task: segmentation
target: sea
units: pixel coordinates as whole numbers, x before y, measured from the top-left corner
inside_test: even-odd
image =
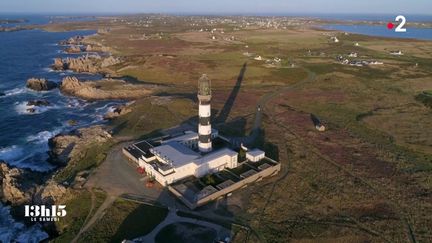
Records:
[[[47,162],[48,139],[60,133],[95,124],[105,123],[102,116],[122,101],[106,101],[90,102],[61,94],[57,89],[50,91],[36,92],[26,88],[26,80],[33,77],[47,79],[59,83],[65,76],[74,75],[81,79],[89,80],[100,79],[98,75],[54,71],[50,67],[56,57],[72,57],[77,55],[63,53],[64,46],[58,45],[59,41],[78,35],[94,35],[96,31],[47,32],[39,29],[10,32],[0,32],[0,159],[15,167],[31,169],[37,171],[51,171],[55,169],[53,165]],[[27,226],[13,219],[8,206],[0,204],[0,242],[38,242],[49,237],[38,224]],[[326,25],[325,28],[369,35],[403,38],[432,39],[431,29],[408,28],[407,33],[394,35],[383,26],[343,25]],[[25,19],[29,22],[14,24],[1,25],[1,27],[9,26],[46,24],[52,21],[85,21],[95,18],[90,16],[84,16],[72,19],[64,18],[53,18],[48,15],[26,15],[0,14],[0,19]],[[317,18],[353,20],[373,20],[390,21],[395,16],[375,16],[331,15],[325,16],[321,15]],[[46,100],[51,104],[46,107],[28,107],[27,102],[32,100]],[[432,21],[431,16],[406,16],[408,21]],[[35,112],[29,112],[28,108],[34,108]]]
[[[103,115],[122,101],[106,101],[90,102],[61,94],[58,89],[50,91],[37,92],[26,88],[26,81],[30,78],[44,78],[59,83],[65,76],[72,75],[84,80],[92,80],[102,78],[98,75],[86,74],[79,74],[71,72],[55,71],[50,68],[54,58],[59,57],[78,56],[71,54],[67,54],[63,52],[64,47],[57,44],[61,41],[77,35],[94,35],[96,31],[48,32],[38,29],[12,32],[0,32],[0,159],[15,167],[30,169],[36,171],[50,171],[56,169],[53,165],[47,162],[48,139],[60,133],[95,124],[104,123]],[[9,207],[0,204],[0,242],[32,242],[29,237],[35,242],[47,237],[46,233],[40,230],[40,226],[36,225],[29,227],[13,220],[9,212]],[[49,17],[40,15],[26,16],[0,15],[0,19],[14,19],[23,18],[29,21],[23,24],[44,24],[53,20]],[[28,106],[27,102],[34,100],[47,100],[51,105],[44,107],[36,107]],[[35,112],[30,112],[28,108],[34,108]],[[82,19],[73,20],[72,21],[81,21]]]
[[[362,25],[340,24],[334,24],[319,26],[322,28],[332,30],[337,30],[345,32],[373,36],[395,38],[403,38],[425,40],[432,40],[432,28],[429,28],[405,26],[407,32],[395,32],[395,29],[387,29],[386,23],[391,22],[397,24],[394,20],[398,14],[394,15],[384,14],[386,15],[372,14],[367,15],[355,14],[323,14],[319,15],[315,15],[314,18],[330,20],[359,21],[380,21],[384,23],[380,26],[376,25]],[[420,15],[402,14],[406,19],[406,23],[414,22],[421,23],[432,23],[432,15]]]

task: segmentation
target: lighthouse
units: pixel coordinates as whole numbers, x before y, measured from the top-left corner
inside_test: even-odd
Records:
[[[211,99],[211,83],[206,74],[203,74],[198,82],[198,89],[199,111],[199,117],[198,132],[199,136],[198,141],[198,145],[199,151],[204,153],[212,151],[211,130],[212,132],[210,120],[211,116],[211,107],[210,103]]]

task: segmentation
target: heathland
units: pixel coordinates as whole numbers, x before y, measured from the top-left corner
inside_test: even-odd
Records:
[[[106,145],[96,147],[98,154],[89,153],[76,161],[75,165],[86,164],[85,168],[93,168],[100,165],[115,142],[138,139],[182,123],[194,124],[197,112],[196,97],[197,80],[204,72],[212,80],[212,103],[214,123],[221,133],[231,136],[246,136],[252,127],[257,104],[262,104],[264,113],[261,137],[255,145],[266,150],[268,155],[281,162],[283,169],[277,177],[266,179],[247,188],[234,192],[232,196],[202,210],[202,214],[220,214],[223,219],[230,218],[224,224],[235,223],[245,226],[248,230],[234,230],[234,242],[243,242],[246,238],[251,242],[319,241],[324,242],[396,242],[413,241],[426,242],[432,240],[432,179],[432,118],[430,94],[432,90],[432,41],[427,41],[374,37],[324,30],[316,27],[313,21],[301,19],[254,17],[180,17],[156,15],[139,15],[135,16],[99,18],[95,21],[46,25],[44,28],[50,31],[85,29],[98,29],[98,34],[84,38],[86,44],[104,49],[120,60],[104,71],[109,77],[123,80],[123,84],[99,83],[100,90],[121,89],[122,85],[142,85],[155,87],[150,95],[132,98],[136,101],[128,106],[131,111],[112,119],[109,126],[113,137]],[[118,240],[122,237],[137,237],[140,232],[122,233],[120,227],[126,218],[134,220],[134,213],[152,216],[151,208],[117,200],[94,226],[81,234],[83,240]],[[58,240],[71,240],[101,203],[96,203],[98,198],[85,189],[77,189],[77,195],[70,203],[79,205],[85,201],[93,201],[93,208],[69,207],[74,217],[58,226],[61,235]],[[162,210],[145,228],[144,234],[151,231],[165,216]],[[311,113],[318,117],[327,130],[319,133],[311,120]],[[78,172],[68,166],[68,170],[59,173],[57,179],[70,178],[68,171]],[[391,55],[399,49],[404,55]],[[110,221],[109,230],[103,228]]]

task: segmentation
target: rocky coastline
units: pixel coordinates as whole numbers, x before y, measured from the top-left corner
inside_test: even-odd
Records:
[[[0,161],[0,200],[3,204],[12,206],[11,212],[15,219],[31,224],[24,216],[24,205],[51,205],[63,203],[76,195],[75,183],[82,180],[77,175],[66,181],[57,176],[68,171],[76,166],[86,154],[88,149],[93,145],[106,143],[112,140],[111,134],[101,124],[88,127],[79,129],[66,133],[59,134],[49,139],[49,162],[56,166],[55,170],[48,172],[39,172],[15,167],[4,161]],[[26,88],[36,91],[48,91],[58,88],[64,95],[70,95],[88,100],[102,100],[115,99],[130,100],[148,96],[152,91],[144,85],[132,85],[122,80],[106,79],[95,81],[81,81],[72,76],[64,78],[61,83],[52,82],[44,78],[31,78],[26,81]],[[112,56],[102,57],[97,54],[90,55],[88,54],[77,58],[55,59],[53,69],[58,70],[71,70],[75,72],[85,72],[98,74],[110,72],[109,67],[121,63],[120,59]],[[69,52],[99,51],[104,48],[84,43],[84,36],[77,36],[59,44],[69,45]],[[103,119],[110,120],[131,112],[130,103],[123,105],[117,106],[105,115]],[[28,100],[26,104],[29,108],[28,112],[36,112],[33,107],[50,106],[49,102],[43,99]],[[53,237],[56,233],[54,222],[43,223],[43,228]]]

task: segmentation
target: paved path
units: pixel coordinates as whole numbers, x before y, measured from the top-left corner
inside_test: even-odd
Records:
[[[131,194],[141,198],[144,198],[150,201],[154,201],[159,200],[169,204],[174,202],[167,193],[164,192],[163,194],[161,190],[145,188],[145,176],[140,174],[136,170],[136,165],[132,162],[128,161],[122,153],[122,148],[130,143],[120,143],[112,148],[103,163],[93,172],[84,186],[91,191],[94,188],[99,188],[104,190],[107,194],[107,198],[90,219],[89,216],[94,210],[94,204],[85,221],[86,222],[72,242],[77,242],[80,236],[89,229],[90,229],[97,220],[101,219],[107,210],[117,198],[124,194]],[[92,205],[94,201],[92,198]]]
[[[122,148],[130,143],[120,143],[113,147],[108,154],[105,160],[94,172],[89,178],[89,179],[85,185],[88,188],[101,188],[110,195],[120,196],[122,194],[129,193],[148,197],[156,199],[159,197],[160,192],[153,189],[149,189],[145,187],[145,176],[140,174],[136,170],[136,164],[127,160],[122,152]]]
[[[201,220],[178,216],[175,209],[170,209],[170,210],[167,216],[163,222],[162,222],[148,234],[142,237],[137,238],[132,241],[137,242],[141,242],[150,243],[155,242],[155,238],[159,231],[163,229],[165,227],[171,224],[176,223],[191,223],[213,229],[216,231],[219,238],[222,237],[231,235],[230,234],[230,230],[223,227],[217,224]]]

